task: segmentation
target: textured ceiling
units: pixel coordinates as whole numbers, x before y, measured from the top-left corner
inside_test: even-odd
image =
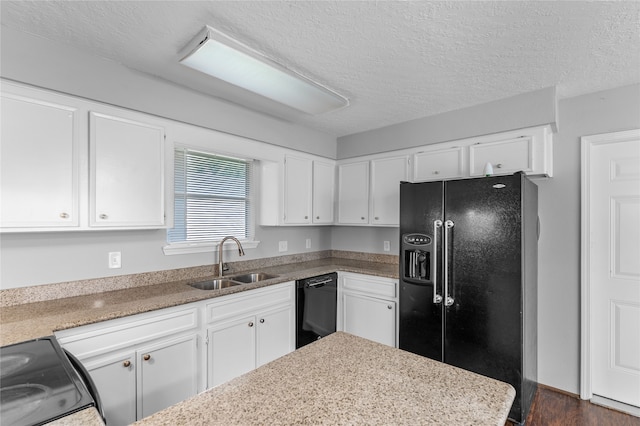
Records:
[[[131,68],[337,136],[345,135],[487,102],[555,85],[561,98],[640,82],[640,2],[435,1],[214,1],[78,1],[16,2],[2,0],[1,19],[3,25],[61,42],[121,63]],[[206,24],[225,32],[349,98],[352,105],[345,109],[317,116],[302,114],[203,75],[178,63],[178,52]]]

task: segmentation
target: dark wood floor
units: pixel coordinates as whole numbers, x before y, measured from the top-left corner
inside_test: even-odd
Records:
[[[524,426],[640,426],[640,418],[590,403],[575,396],[562,393],[550,388],[539,386]],[[505,426],[513,426],[512,422],[507,422]]]

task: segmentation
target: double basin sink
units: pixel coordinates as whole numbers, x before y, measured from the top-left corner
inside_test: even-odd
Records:
[[[222,277],[199,282],[189,283],[188,285],[194,288],[202,290],[214,290],[226,288],[239,285],[253,283],[271,279],[279,277],[275,275],[260,272],[258,273],[251,273],[227,277]]]

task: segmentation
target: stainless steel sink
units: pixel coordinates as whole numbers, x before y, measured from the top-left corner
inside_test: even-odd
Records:
[[[239,275],[230,277],[229,279],[243,283],[252,283],[275,278],[279,276],[265,273],[250,273],[248,274]]]
[[[229,279],[214,279],[200,282],[190,283],[188,285],[194,288],[202,290],[214,290],[221,289],[233,286],[236,286],[242,284],[239,282],[233,281]]]

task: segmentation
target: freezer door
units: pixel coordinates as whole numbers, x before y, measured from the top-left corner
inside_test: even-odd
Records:
[[[442,219],[443,181],[413,184],[400,183],[400,255],[399,328],[399,348],[440,361],[442,360],[442,342],[443,330],[441,301],[436,301],[442,291],[442,285],[440,277],[442,270],[440,263],[441,253],[439,242],[439,235],[433,233],[440,230],[434,224]]]
[[[445,182],[445,221],[452,221],[452,227],[447,230],[449,271],[448,276],[448,296],[453,299],[452,305],[445,308],[444,362],[510,383],[518,390],[522,361],[522,324],[521,320],[522,298],[522,227],[521,176],[517,175],[453,181]]]

